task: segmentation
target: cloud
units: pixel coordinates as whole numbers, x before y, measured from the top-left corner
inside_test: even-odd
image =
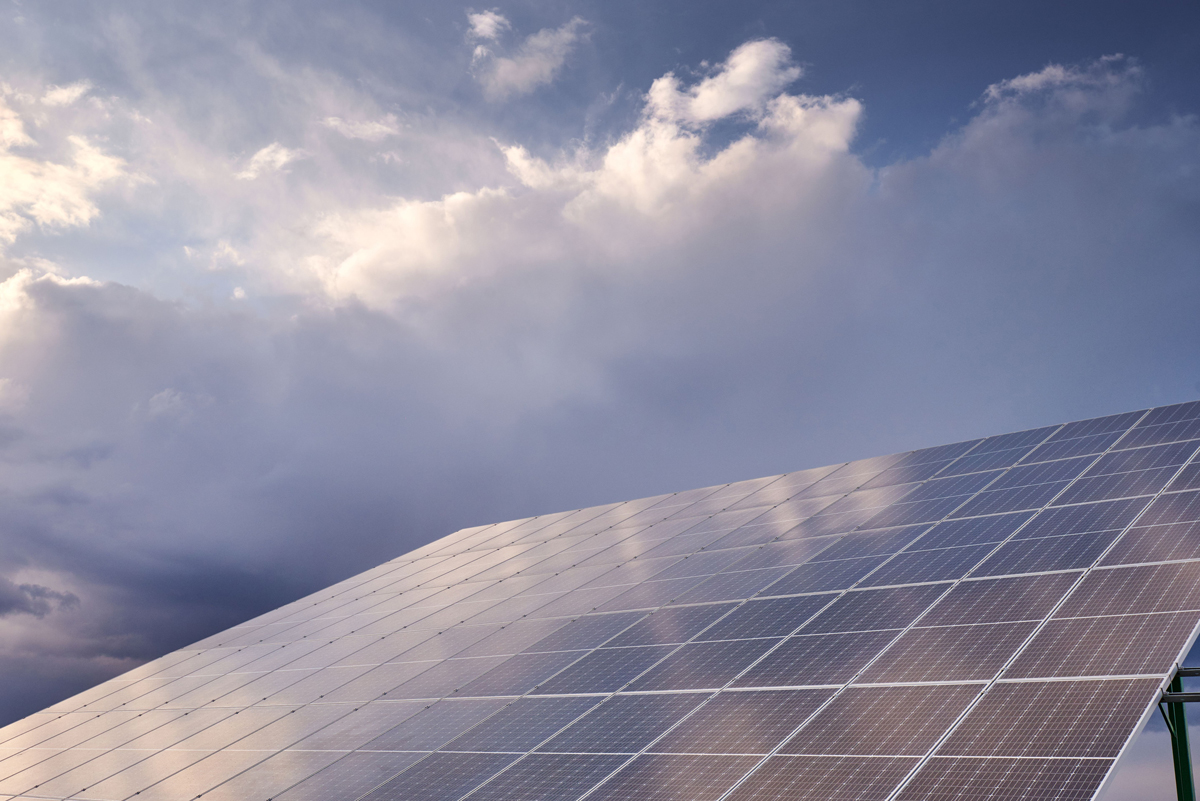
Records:
[[[496,41],[504,31],[511,29],[511,22],[495,9],[467,14],[470,27],[468,36],[473,39],[489,41]]]
[[[73,104],[90,91],[92,87],[91,82],[84,80],[65,86],[54,86],[48,87],[41,100],[42,104],[48,106],[68,106]]]
[[[670,92],[648,92],[629,125],[611,137],[553,147],[519,137],[496,143],[429,134],[412,145],[412,163],[459,166],[416,190],[369,183],[373,166],[354,173],[321,148],[326,117],[371,105],[298,106],[271,140],[302,142],[319,169],[294,175],[294,186],[234,183],[224,141],[210,142],[158,109],[124,151],[125,170],[156,171],[145,203],[184,211],[150,221],[171,247],[139,256],[123,282],[81,279],[102,260],[57,258],[62,275],[10,257],[0,289],[0,576],[81,599],[78,606],[38,617],[12,612],[0,628],[0,670],[20,678],[1,711],[99,679],[462,526],[753,476],[1173,399],[1198,377],[1194,200],[1200,193],[1200,125],[1187,117],[1140,125],[1123,115],[1142,84],[1126,60],[1062,68],[1065,78],[1028,76],[981,98],[969,119],[923,156],[873,169],[855,152],[855,133],[866,110],[855,98],[789,92],[796,70],[785,47],[769,40],[749,43],[694,79],[671,76]],[[195,282],[174,297],[154,289],[151,265],[160,255]],[[88,196],[115,223],[120,209]]]
[[[100,213],[94,197],[103,188],[121,180],[128,182],[136,180],[124,160],[109,154],[81,135],[69,135],[64,139],[70,157],[64,162],[13,153],[13,148],[35,146],[34,140],[26,134],[22,117],[0,97],[0,243],[12,244],[20,233],[35,225],[57,228],[86,226]]]
[[[399,127],[395,115],[389,114],[379,120],[371,121],[348,121],[338,117],[329,117],[324,120],[324,124],[347,138],[377,142],[399,133]]]
[[[252,180],[256,179],[266,172],[276,172],[283,171],[288,164],[308,156],[306,151],[289,149],[276,141],[254,153],[246,168],[235,175],[238,180]]]
[[[768,101],[801,76],[802,70],[792,63],[790,49],[779,40],[765,39],[745,43],[734,50],[726,61],[716,67],[711,74],[696,84],[681,91],[679,80],[672,72],[656,80],[649,91],[647,112],[663,119],[696,125],[714,121],[737,113],[762,114]]]
[[[17,584],[0,575],[0,618],[22,614],[40,619],[54,611],[74,609],[80,605],[80,600],[75,594],[59,592],[37,584]]]
[[[556,29],[543,29],[525,39],[512,56],[497,56],[485,59],[477,75],[487,97],[492,100],[502,100],[513,95],[528,94],[540,86],[551,83],[578,42],[586,37],[587,22],[578,16]],[[487,48],[475,50],[476,62],[491,55]],[[494,30],[489,21],[482,29],[487,32]]]

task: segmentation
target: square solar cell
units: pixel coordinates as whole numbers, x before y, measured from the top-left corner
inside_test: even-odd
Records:
[[[978,568],[973,572],[973,576],[1005,575],[1078,569],[1091,566],[1119,535],[1119,530],[1027,540],[1015,540],[1003,545]]]
[[[1194,463],[1184,468],[1168,488],[1169,491],[1175,491],[1200,489],[1200,463]]]
[[[868,489],[921,482],[931,478],[951,463],[951,459],[915,464],[902,463],[884,471],[863,485],[863,489]]]
[[[918,501],[910,503],[899,503],[886,508],[862,524],[862,529],[869,529],[914,524],[936,522],[956,511],[970,496],[960,496]]]
[[[1033,450],[1027,446],[991,451],[972,452],[957,460],[943,470],[942,475],[958,475],[1007,468],[1017,463]]]
[[[744,775],[755,765],[759,758],[751,756],[697,756],[666,754],[645,754],[634,759],[588,797],[589,801],[717,801]]]
[[[594,651],[541,685],[535,692],[542,694],[577,693],[608,693],[616,691],[671,652],[676,647],[667,645],[620,648],[605,648]]]
[[[499,751],[520,753],[531,750],[595,706],[599,700],[593,697],[547,698],[527,697],[516,701],[444,746],[445,751]]]
[[[1067,801],[1091,799],[1113,764],[1107,760],[934,758],[924,765],[914,778],[897,797],[898,801],[1018,801],[1022,799],[1060,799]]]
[[[706,578],[705,576],[693,576],[693,577],[656,581],[648,581],[631,588],[598,608],[600,612],[640,609],[650,609],[669,604],[679,598]]]
[[[729,801],[757,801],[761,799],[776,799],[780,801],[883,801],[917,763],[917,758],[876,758],[840,756],[832,757],[802,757],[778,755],[770,758],[745,780],[729,797]]]
[[[314,704],[295,709],[239,740],[234,744],[237,749],[276,751],[291,747],[299,741],[308,737],[351,712],[353,707],[341,704]]]
[[[915,540],[930,527],[918,525],[847,534],[811,560],[813,562],[888,555],[898,552]]]
[[[613,639],[609,644],[613,646],[626,646],[680,643],[685,642],[708,627],[735,607],[735,604],[715,604],[699,606],[673,607],[655,611]]]
[[[427,708],[424,702],[414,701],[370,703],[357,708],[296,743],[294,747],[299,750],[319,750],[342,751],[356,749]]]
[[[474,644],[459,654],[464,657],[517,654],[570,623],[569,619],[554,618],[550,619],[530,619],[515,621]]]
[[[912,686],[847,689],[820,712],[783,746],[780,753],[823,755],[904,755],[923,756],[979,693],[982,685],[980,684]]]
[[[1146,525],[1187,522],[1200,520],[1200,490],[1166,494],[1154,500],[1138,520],[1138,525]]]
[[[763,545],[737,564],[734,569],[741,571],[762,568],[771,568],[805,563],[836,542],[831,538],[819,538],[774,542]]]
[[[1098,569],[1090,573],[1056,613],[1056,617],[1075,617],[1114,614],[1129,614],[1192,610],[1200,610],[1200,562],[1187,562],[1155,565]]]
[[[1039,509],[1052,501],[1069,482],[1064,481],[1037,484],[985,491],[978,494],[955,512],[955,517],[968,517],[1014,511]]]
[[[879,569],[863,580],[860,586],[881,586],[942,581],[962,578],[995,547],[990,544],[899,553]]]
[[[806,690],[725,691],[712,698],[648,749],[654,752],[729,754],[768,754],[780,744],[823,703],[833,694],[831,689]]]
[[[988,543],[999,543],[1006,539],[1032,518],[1032,513],[1022,512],[983,517],[952,520],[941,522],[919,540],[919,548],[926,549],[957,547]]]
[[[630,685],[630,691],[649,691],[707,689],[717,689],[725,685],[777,643],[778,639],[754,639],[750,640],[726,640],[685,644]]]
[[[629,758],[624,756],[585,754],[531,754],[491,780],[469,797],[474,801],[517,801],[521,799],[536,799],[540,801],[574,801],[623,764]]]
[[[926,686],[851,688],[837,696],[781,748],[779,753],[796,754],[873,754],[924,755],[982,689],[981,685],[938,685]]]
[[[910,629],[859,677],[859,683],[941,681],[976,681],[992,679],[1020,647],[1037,625],[1033,622],[982,624]]]
[[[1169,467],[1178,467],[1188,462],[1197,447],[1195,443],[1175,443],[1166,445],[1120,450],[1105,454],[1083,476],[1088,477],[1123,473]]]
[[[212,752],[188,751],[168,749],[151,754],[144,759],[113,775],[91,785],[80,797],[87,799],[102,799],[106,801],[117,798],[123,799],[138,795],[149,787],[177,773],[198,762]]]
[[[362,797],[362,801],[411,801],[416,798],[425,801],[453,801],[486,781],[518,758],[516,755],[491,753],[436,753],[430,755]]]
[[[546,752],[626,753],[635,755],[707,698],[705,694],[683,694],[618,695],[609,699],[572,724],[537,750]]]
[[[585,655],[586,651],[552,652],[516,655],[456,691],[455,695],[462,697],[471,696],[501,696],[522,695],[534,689],[541,683]]]
[[[655,581],[660,580],[684,578],[692,576],[710,576],[722,571],[750,554],[755,548],[743,548],[693,553],[671,567],[656,576]]]
[[[1200,558],[1200,522],[1183,523],[1140,527],[1129,529],[1118,543],[1102,560],[1103,565],[1131,564]]]
[[[1036,462],[1103,453],[1122,436],[1123,431],[1116,431],[1107,433],[1064,439],[1053,438],[1031,452],[1029,456],[1029,461]]]
[[[956,586],[922,618],[921,624],[925,626],[1034,620],[1043,619],[1066,594],[1080,577],[1082,573],[1055,574],[1009,578],[964,581]]]
[[[1031,448],[1058,432],[1059,426],[1048,426],[1046,427],[988,437],[974,449],[970,452],[973,455],[1022,447]]]
[[[427,751],[436,749],[504,707],[506,702],[499,699],[465,700],[450,699],[441,701],[414,715],[364,745],[363,750],[380,751]]]
[[[415,677],[439,664],[435,661],[395,663],[382,665],[367,672],[333,690],[326,692],[323,700],[333,702],[360,703],[387,697],[389,692]]]
[[[247,770],[204,794],[205,801],[245,801],[249,799],[270,799],[299,782],[312,776],[340,758],[340,754],[329,752],[290,752],[286,751],[271,756]]]
[[[1115,758],[1130,732],[1157,694],[1159,681],[1153,679],[1000,683],[993,685],[939,749],[939,756],[1082,757]]]
[[[795,526],[792,522],[760,525],[748,525],[730,532],[723,533],[720,538],[707,547],[711,550],[744,547],[764,544],[779,537]]]
[[[1006,678],[1020,678],[1115,675],[1160,674],[1168,672],[1188,640],[1197,623],[1195,613],[1168,613],[1152,615],[1127,615],[1053,620],[1048,622],[1029,646],[1006,672]]]
[[[527,648],[526,652],[537,652],[591,649],[602,645],[642,618],[645,613],[598,614],[585,616],[577,619],[560,628],[553,633]]]
[[[138,793],[138,799],[147,799],[151,801],[176,801],[181,798],[195,798],[264,760],[268,754],[264,752],[225,750],[210,754],[204,758]]]
[[[889,557],[883,556],[876,556],[854,559],[848,559],[825,562],[816,562],[800,566],[783,578],[763,591],[763,595],[780,595],[819,592],[847,589],[862,581],[870,573],[881,565]]]
[[[793,636],[732,683],[732,687],[777,687],[843,684],[859,672],[899,634],[899,630],[888,630],[824,635]]]
[[[1144,427],[1138,426],[1118,443],[1123,447],[1134,447],[1190,440],[1200,437],[1200,420],[1191,420]]]
[[[906,626],[915,620],[928,607],[950,588],[950,584],[933,584],[874,590],[850,591],[803,628],[802,633],[811,633],[898,628]]]
[[[722,573],[712,576],[680,596],[675,603],[703,603],[730,600],[738,600],[752,597],[764,588],[770,585],[794,568],[784,567]]]
[[[837,597],[832,594],[818,595],[748,601],[699,636],[698,640],[714,640],[784,636],[791,633]]]
[[[99,752],[92,752],[93,758],[88,759],[73,769],[68,770],[44,781],[30,790],[43,797],[56,798],[73,798],[82,794],[87,797],[86,790],[107,778],[128,769],[154,752],[117,749]]]
[[[480,676],[506,661],[509,657],[499,656],[495,657],[479,657],[467,659],[449,659],[439,663],[408,681],[388,691],[387,697],[394,699],[440,698],[453,693]]]
[[[1073,484],[1055,502],[1059,504],[1080,503],[1106,499],[1153,495],[1162,490],[1177,472],[1177,468],[1169,467],[1148,470],[1081,478]]]

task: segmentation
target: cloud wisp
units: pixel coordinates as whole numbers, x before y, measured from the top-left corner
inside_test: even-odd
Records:
[[[542,29],[523,40],[510,55],[497,55],[493,50],[494,45],[512,25],[506,18],[494,11],[469,14],[470,25],[469,38],[479,41],[473,53],[473,64],[477,78],[487,98],[493,101],[501,101],[513,96],[528,94],[539,87],[550,84],[561,70],[575,47],[587,37],[589,24],[582,17],[575,17],[559,27]]]

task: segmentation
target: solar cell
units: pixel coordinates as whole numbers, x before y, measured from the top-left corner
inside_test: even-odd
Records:
[[[634,759],[588,797],[590,801],[718,801],[758,760],[757,756],[702,756],[663,754],[645,754]]]
[[[343,799],[725,801],[835,799],[1086,799],[1096,791],[1200,624],[1200,406],[1199,402],[1048,427],[833,466],[462,530],[400,558],[172,654],[0,731],[0,795],[105,801],[135,797],[339,801]]]
[[[1034,622],[979,624],[910,629],[860,676],[859,682],[981,681],[992,679],[1014,654],[1036,627]]]
[[[935,757],[923,766],[914,779],[897,797],[897,801],[1016,801],[1023,799],[1087,799],[1092,797],[1111,767],[1111,762],[1103,760],[943,758]]]
[[[924,755],[982,689],[980,684],[959,684],[891,687],[849,688],[836,697],[783,746],[780,753],[824,755]]]
[[[1127,738],[1128,732],[1155,696],[1160,682],[1153,679],[997,683],[992,686],[939,749],[938,754],[958,756],[1093,757],[1114,758]]]
[[[767,798],[782,801],[884,801],[898,783],[918,762],[913,758],[874,758],[845,756],[829,757],[802,757],[777,755],[771,757],[742,783],[729,797],[729,801],[748,801]]]
[[[537,750],[546,752],[637,753],[708,697],[703,694],[681,694],[619,695],[612,697],[566,728]]]
[[[778,746],[834,692],[830,689],[807,690],[726,691],[716,695],[650,747],[653,752],[768,754]]]
[[[473,801],[516,801],[520,799],[536,799],[540,801],[573,801],[629,759],[624,756],[589,754],[531,754],[488,782],[470,796]]]

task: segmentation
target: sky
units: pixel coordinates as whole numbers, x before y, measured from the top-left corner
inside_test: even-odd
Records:
[[[1188,3],[864,2],[520,2],[490,7],[426,2],[0,2],[0,676],[0,723],[465,526],[713,484],[1200,397],[1200,49],[1200,7]],[[1152,722],[1110,798],[1172,790],[1164,727]]]

